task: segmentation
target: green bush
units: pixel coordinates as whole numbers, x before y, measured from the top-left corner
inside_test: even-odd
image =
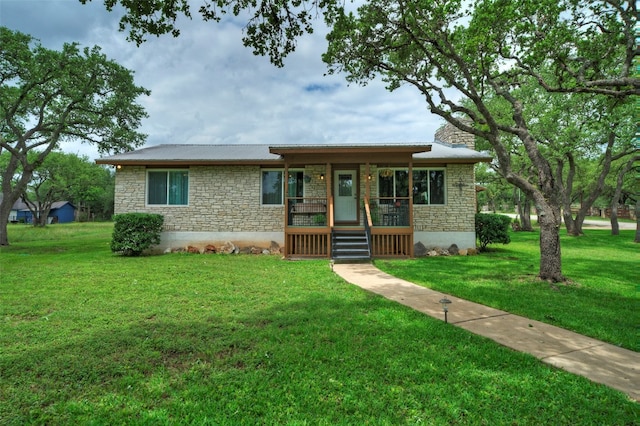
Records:
[[[163,216],[158,214],[133,213],[114,215],[114,229],[111,244],[111,249],[113,252],[120,253],[125,256],[138,256],[145,250],[156,244],[160,244],[160,235],[164,220]]]
[[[510,237],[508,231],[509,226],[511,222],[511,218],[507,216],[498,214],[484,214],[480,213],[475,215],[475,224],[476,236],[479,241],[479,251],[485,251],[488,244],[498,243],[507,244],[510,242]]]

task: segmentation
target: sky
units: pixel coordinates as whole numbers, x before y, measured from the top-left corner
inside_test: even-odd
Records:
[[[219,23],[202,21],[196,11],[192,20],[182,19],[179,27],[182,34],[176,38],[170,35],[158,37],[152,36],[140,46],[126,40],[127,34],[118,30],[119,12],[106,12],[102,0],[95,0],[83,6],[79,0],[0,0],[0,25],[32,35],[45,47],[59,51],[65,42],[76,42],[86,47],[100,46],[107,57],[134,71],[136,84],[150,90],[152,94],[138,99],[149,115],[139,130],[148,135],[145,146],[164,144],[298,144],[404,142],[431,142],[437,129],[444,121],[429,112],[425,100],[417,90],[408,86],[389,92],[381,80],[372,81],[367,86],[349,85],[343,75],[326,75],[327,68],[320,56],[326,49],[326,30],[320,20],[314,34],[300,39],[295,53],[288,55],[283,68],[274,67],[266,57],[255,56],[241,42],[243,22],[231,18]],[[98,158],[97,150],[89,145],[77,142],[64,144],[61,148],[66,152]]]

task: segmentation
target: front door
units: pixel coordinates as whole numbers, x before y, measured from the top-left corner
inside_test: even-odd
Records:
[[[357,179],[357,171],[353,170],[334,170],[334,203],[335,211],[334,213],[336,222],[357,222],[358,204]]]

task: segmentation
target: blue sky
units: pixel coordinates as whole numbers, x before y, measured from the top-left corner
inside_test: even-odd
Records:
[[[84,46],[99,45],[107,56],[135,72],[136,83],[150,90],[151,96],[139,99],[150,116],[143,123],[141,130],[148,135],[147,144],[176,143],[284,144],[291,143],[394,142],[431,142],[435,131],[443,122],[440,118],[430,114],[421,95],[413,88],[403,87],[393,92],[387,91],[381,81],[374,81],[366,86],[348,85],[342,75],[326,76],[327,68],[320,58],[326,47],[325,30],[319,20],[315,34],[301,39],[296,52],[286,59],[284,68],[277,68],[270,64],[267,58],[254,56],[249,48],[242,46],[242,22],[231,19],[219,23],[203,22],[195,13],[193,21],[182,20],[180,25],[181,35],[177,39],[171,36],[153,37],[139,47],[126,40],[126,34],[118,31],[119,14],[106,12],[102,0],[95,0],[83,6],[78,0],[0,0],[0,25],[32,35],[48,48],[58,49],[66,42],[77,42]],[[96,149],[77,143],[69,143],[62,146],[65,151],[97,158]]]

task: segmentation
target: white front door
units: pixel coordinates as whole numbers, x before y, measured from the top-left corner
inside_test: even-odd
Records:
[[[335,211],[334,213],[336,222],[353,222],[357,221],[357,215],[358,203],[357,194],[357,171],[353,170],[334,170],[334,201]]]

